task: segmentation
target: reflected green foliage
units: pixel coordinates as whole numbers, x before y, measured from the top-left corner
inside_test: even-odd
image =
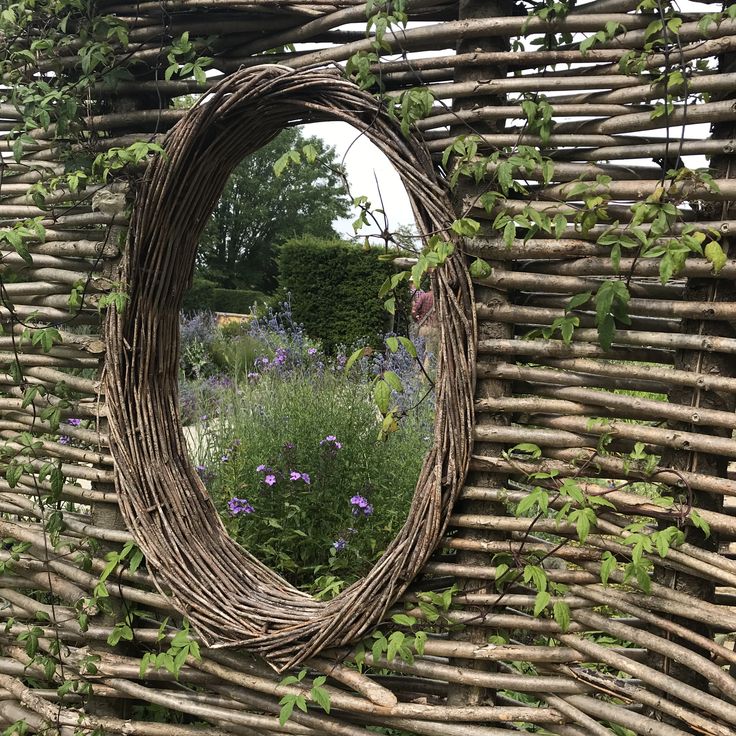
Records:
[[[333,150],[318,137],[307,137],[298,129],[287,129],[260,149],[243,160],[233,172],[201,238],[196,270],[197,275],[207,279],[226,289],[250,289],[270,293],[276,288],[276,265],[274,259],[279,245],[292,237],[306,234],[326,238],[336,237],[332,222],[348,214],[348,204],[340,179],[329,167],[337,164]],[[310,144],[317,153],[313,165],[289,166],[277,177],[273,166],[287,151]]]

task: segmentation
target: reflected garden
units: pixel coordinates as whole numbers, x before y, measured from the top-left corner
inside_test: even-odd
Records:
[[[247,320],[219,327],[211,312],[181,317],[181,414],[192,458],[231,536],[290,582],[320,597],[332,597],[369,570],[405,521],[425,453],[430,446],[434,413],[432,387],[420,369],[424,357],[423,338],[414,338],[419,357],[413,358],[402,345],[395,351],[385,349],[385,340],[371,348],[346,372],[345,363],[354,346],[341,346],[329,354],[294,320],[288,299],[274,308],[257,308]],[[399,376],[403,389],[391,397],[398,408],[399,430],[381,438],[382,417],[373,398],[374,379],[390,371]]]

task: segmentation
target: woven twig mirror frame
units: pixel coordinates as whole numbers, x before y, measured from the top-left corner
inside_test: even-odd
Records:
[[[476,330],[472,286],[463,255],[457,250],[433,276],[440,328],[434,440],[424,462],[406,523],[370,573],[329,602],[318,601],[292,586],[231,539],[189,459],[178,413],[179,309],[193,269],[198,240],[233,168],[287,126],[330,120],[348,122],[378,146],[396,168],[410,197],[421,236],[442,232],[450,241],[449,224],[456,218],[445,186],[437,178],[429,155],[418,140],[404,135],[375,99],[332,70],[294,70],[272,65],[242,70],[219,84],[172,129],[165,141],[166,154],[153,160],[137,193],[121,275],[129,298],[122,313],[111,310],[107,321],[107,393],[112,444],[121,510],[161,589],[211,646],[242,646],[259,653],[280,669],[304,660],[326,648],[351,643],[376,625],[421,569],[441,539],[468,467],[472,441]]]

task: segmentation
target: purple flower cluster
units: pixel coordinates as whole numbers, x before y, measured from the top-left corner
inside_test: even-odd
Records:
[[[179,405],[181,421],[184,425],[191,424],[194,420],[196,415],[198,399],[193,384],[187,381],[181,381],[179,389]]]
[[[332,547],[338,552],[344,550],[348,546],[348,542],[346,536],[351,536],[357,533],[357,529],[351,527],[347,529],[346,534],[340,536],[336,541],[332,543]]]
[[[225,463],[229,462],[232,456],[240,445],[241,441],[238,439],[234,439],[228,447],[224,449],[223,453],[220,457],[220,462]]]
[[[305,332],[303,326],[295,322],[290,301],[288,299],[278,305],[277,309],[269,308],[265,315],[253,316],[248,325],[249,335],[260,343],[272,358],[264,354],[254,361],[254,372],[263,373],[267,371],[283,375],[306,370],[320,369],[320,363],[315,361],[319,356],[319,349],[312,344]]]
[[[230,514],[234,516],[252,514],[255,510],[254,508],[246,499],[234,497],[228,502],[228,507]]]
[[[269,308],[265,315],[256,317],[249,322],[249,334],[274,350],[280,346],[289,345],[300,348],[305,345],[307,338],[303,326],[295,322],[290,301],[287,299],[279,305],[276,310]]]
[[[297,348],[290,345],[276,347],[273,358],[263,355],[256,358],[254,362],[255,371],[248,374],[249,380],[257,380],[262,374],[267,372],[284,376],[293,374],[294,372],[316,368],[320,373],[325,366],[320,362],[314,362],[313,357],[319,354],[317,348],[309,348],[305,351],[303,347]]]
[[[207,379],[196,381],[182,381],[180,385],[179,399],[181,418],[184,425],[207,421],[210,417],[206,414],[201,413],[203,407],[212,408],[212,415],[219,416],[223,403],[231,400],[232,395],[233,381],[226,376],[211,376]]]
[[[362,513],[365,516],[372,516],[374,509],[373,507],[364,496],[356,495],[349,500],[352,507],[352,512],[355,517]]]
[[[339,450],[342,449],[342,443],[338,441],[335,435],[329,435],[322,439],[319,443],[321,447],[326,445],[335,450]]]
[[[71,442],[71,438],[68,436],[64,435],[60,435],[58,441],[59,444],[64,445],[69,445]]]
[[[211,312],[199,312],[190,317],[182,315],[180,319],[180,364],[185,376],[189,378],[200,379],[212,372],[213,366],[210,357],[210,349],[218,334],[216,319]]]
[[[78,418],[70,418],[66,420],[66,424],[76,427],[80,426],[82,422],[82,420]]]
[[[213,342],[217,333],[217,324],[215,316],[210,312],[197,312],[190,316],[182,314],[180,318],[180,340],[182,349],[186,349],[189,344],[193,342],[198,342],[205,345],[208,345]]]
[[[264,474],[263,482],[270,487],[274,486],[278,481],[279,472],[263,464],[256,467],[256,472]],[[295,470],[290,470],[288,473],[288,479],[293,482],[300,481],[307,485],[311,485],[311,478],[308,473]],[[283,477],[287,477],[285,473]]]

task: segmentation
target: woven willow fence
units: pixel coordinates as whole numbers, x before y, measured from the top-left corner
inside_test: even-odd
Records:
[[[736,440],[736,262],[730,252],[736,132],[736,6],[597,0],[585,4],[423,0],[391,4],[353,0],[200,0],[147,2],[28,0],[3,4],[0,211],[1,414],[0,723],[7,733],[190,735],[242,734],[494,736],[516,731],[563,735],[736,735],[736,518]],[[435,434],[405,526],[370,575],[327,604],[298,591],[229,539],[187,456],[176,406],[178,310],[193,269],[197,238],[233,166],[289,125],[328,120],[348,121],[386,153],[407,187],[427,250],[454,250],[433,274],[442,331]],[[209,91],[187,112],[172,99]]]

